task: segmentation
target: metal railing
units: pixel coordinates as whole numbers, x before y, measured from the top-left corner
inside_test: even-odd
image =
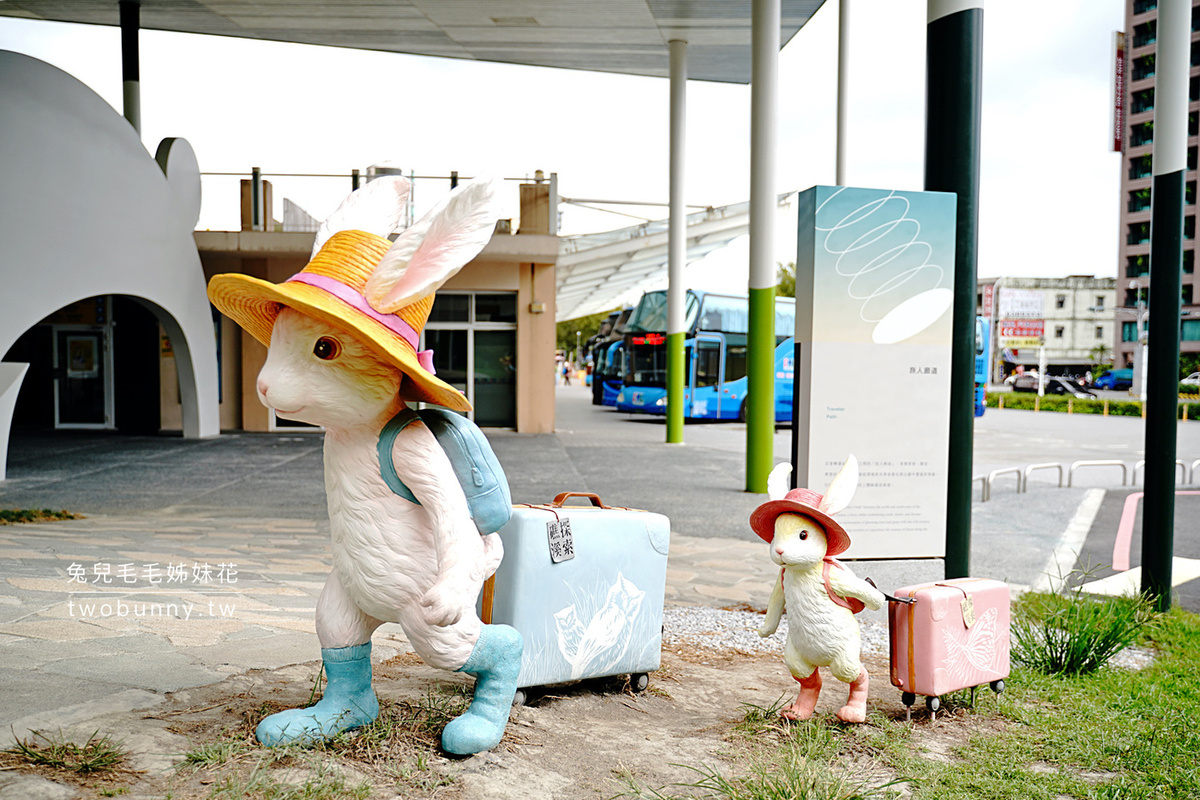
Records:
[[[1180,460],[1176,460],[1175,464],[1182,479],[1175,482],[1179,483],[1190,483],[1188,468],[1184,461]],[[1132,476],[1132,485],[1136,486],[1138,483],[1138,475],[1139,471],[1144,469],[1146,463],[1144,459],[1136,462],[1133,469]],[[1195,474],[1193,468],[1192,474]]]
[[[1063,488],[1064,470],[1066,475],[1066,487],[1072,487],[1076,471],[1086,468],[1105,467],[1120,467],[1122,478],[1121,486],[1137,485],[1137,471],[1144,469],[1145,460],[1136,461],[1132,469],[1132,485],[1130,479],[1131,468],[1126,462],[1119,460],[1083,460],[1073,462],[1067,468],[1061,463],[1046,463],[1032,464],[1025,467],[1009,467],[993,470],[986,475],[973,477],[972,483],[979,482],[981,486],[981,501],[986,502],[991,500],[993,485],[1000,476],[1011,474],[1017,474],[1016,489],[1018,494],[1028,492],[1030,475],[1036,471],[1052,469],[1058,471],[1058,488]],[[1200,458],[1188,464],[1182,460],[1176,460],[1177,473],[1176,478],[1177,485],[1195,485],[1200,465]]]
[[[370,180],[387,175],[400,175],[412,181],[407,215],[409,224],[419,215],[416,205],[419,201],[428,207],[440,196],[439,191],[446,191],[471,178],[452,171],[446,175],[419,175],[414,172],[383,166],[341,173],[268,172],[256,167],[247,172],[201,172],[202,182],[217,182],[217,187],[205,187],[202,191],[203,204],[198,229],[227,230],[242,230],[240,180],[250,183],[249,224],[251,230],[291,230],[290,227],[272,227],[271,222],[276,218],[276,209],[286,197],[301,206],[310,204],[316,207],[314,216],[324,218],[351,192]],[[536,170],[531,176],[501,178],[505,181],[550,184],[550,208],[558,209],[557,175]],[[271,184],[271,208],[267,208],[268,198],[263,183],[269,180]],[[552,224],[558,219],[556,214],[551,216]],[[240,179],[231,185],[229,179]],[[321,188],[313,188],[318,181]]]

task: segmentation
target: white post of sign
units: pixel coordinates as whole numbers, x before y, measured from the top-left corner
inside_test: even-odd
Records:
[[[1038,396],[1044,396],[1047,377],[1046,373],[1047,369],[1047,358],[1045,337],[1043,336],[1040,341],[1039,350],[1039,368],[1038,391]]]

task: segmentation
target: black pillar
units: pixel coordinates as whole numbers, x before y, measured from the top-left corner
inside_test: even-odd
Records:
[[[123,94],[123,115],[140,134],[141,128],[140,105],[140,80],[138,39],[140,26],[140,3],[135,0],[122,0],[118,3],[121,34]]]
[[[971,512],[974,406],[974,356],[976,299],[983,17],[982,0],[972,3],[929,0],[927,35],[927,89],[925,171],[925,190],[956,193],[957,205],[951,369],[950,434],[945,571],[946,578],[966,577],[970,570]]]
[[[1191,36],[1191,0],[1165,0],[1158,4],[1159,12],[1156,60],[1150,262],[1149,270],[1151,291],[1148,336],[1147,382],[1145,404],[1145,488],[1142,539],[1142,589],[1162,611],[1171,606],[1176,463],[1181,302],[1184,188],[1187,165],[1187,129]]]

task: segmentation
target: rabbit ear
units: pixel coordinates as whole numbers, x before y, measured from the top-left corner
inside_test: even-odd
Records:
[[[371,306],[382,313],[391,313],[435,291],[481,251],[491,238],[499,213],[496,198],[499,180],[475,180],[461,187],[398,238],[368,280],[365,295]]]
[[[386,236],[400,229],[406,213],[411,184],[407,179],[399,176],[389,176],[371,181],[349,195],[335,211],[322,223],[317,232],[312,251],[314,256],[334,233],[349,230],[359,230]]]
[[[840,471],[832,480],[819,506],[819,510],[830,515],[836,514],[848,506],[857,487],[859,473],[857,459],[851,454]]]
[[[783,462],[774,467],[768,477],[767,482],[767,494],[769,500],[776,500],[784,498],[789,490],[789,478],[793,468],[789,462]]]

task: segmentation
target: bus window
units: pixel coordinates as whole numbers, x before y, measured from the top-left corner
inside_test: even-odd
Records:
[[[746,333],[748,329],[749,310],[747,298],[738,298],[715,295],[706,295],[703,300],[698,327],[698,330],[714,331],[728,333]]]
[[[717,341],[707,340],[696,340],[697,347],[695,385],[698,388],[703,387],[716,386],[720,381],[721,343]]]
[[[743,343],[739,344],[729,342],[726,349],[725,372],[725,382],[735,381],[746,376],[747,372],[747,345]]]
[[[775,331],[777,343],[781,343],[785,339],[793,338],[795,334],[795,300],[791,298],[778,298],[776,304],[776,314]]]
[[[632,313],[624,329],[626,333],[667,332],[667,294],[664,290],[645,293]],[[684,331],[691,331],[700,302],[695,294],[689,291],[686,294]]]

